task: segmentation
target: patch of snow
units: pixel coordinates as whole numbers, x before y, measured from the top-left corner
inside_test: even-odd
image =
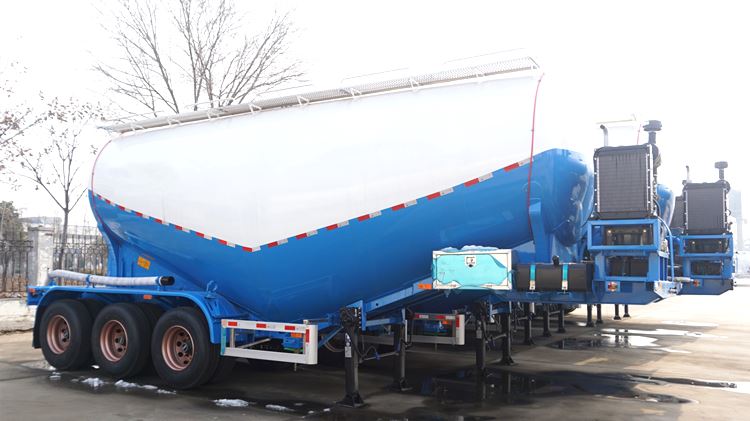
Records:
[[[331,410],[331,408],[327,408],[323,409],[323,412],[330,412]]]
[[[280,405],[268,404],[264,406],[266,409],[281,412],[293,412],[295,411],[287,407]]]
[[[298,402],[293,404],[295,405],[293,406],[303,406],[304,404],[305,403]]]
[[[172,391],[163,389],[158,389],[157,392],[159,394],[175,395],[176,393],[176,391]]]
[[[81,381],[81,382],[90,386],[94,388],[97,388],[101,387],[106,384],[106,382],[98,378],[87,378]]]
[[[157,386],[151,385],[141,385],[138,387],[140,387],[147,390],[157,390],[158,388]]]
[[[239,399],[218,399],[213,401],[217,406],[222,407],[245,407],[249,406],[249,402]]]
[[[115,384],[116,387],[121,388],[129,389],[130,388],[137,388],[138,386],[137,384],[129,382],[122,380],[118,380]]]
[[[57,372],[53,372],[49,377],[50,381],[51,380],[57,381],[61,379],[61,374]]]

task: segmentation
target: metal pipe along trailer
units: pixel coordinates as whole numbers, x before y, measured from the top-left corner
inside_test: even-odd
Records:
[[[137,375],[150,362],[167,385],[184,390],[217,380],[229,370],[237,357],[301,364],[317,364],[319,352],[340,352],[345,367],[346,389],[342,405],[361,406],[357,365],[372,358],[394,358],[393,388],[406,391],[406,352],[412,344],[475,345],[478,370],[485,369],[488,343],[500,339],[504,365],[511,363],[512,320],[523,311],[526,343],[531,343],[531,321],[539,307],[544,318],[544,335],[550,335],[550,318],[557,314],[559,332],[564,332],[565,311],[580,304],[591,306],[630,304],[648,304],[684,292],[714,294],[731,282],[732,237],[725,228],[698,233],[696,224],[708,209],[693,186],[685,184],[685,231],[670,230],[674,197],[670,190],[656,182],[660,157],[654,138],[661,125],[653,120],[645,127],[651,140],[645,145],[601,148],[594,153],[593,172],[588,158],[574,151],[544,147],[529,155],[529,119],[535,117],[540,74],[533,59],[521,58],[278,98],[258,98],[251,103],[110,127],[118,134],[101,150],[91,174],[89,200],[109,250],[107,277],[55,270],[49,273],[49,285],[29,287],[28,304],[37,306],[33,344],[57,370],[76,370],[93,360],[108,374],[121,378]],[[392,347],[384,353],[375,344]],[[456,139],[471,139],[469,147]],[[79,284],[62,286],[62,279]]]

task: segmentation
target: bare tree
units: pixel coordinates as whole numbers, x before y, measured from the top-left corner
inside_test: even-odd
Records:
[[[203,101],[213,108],[243,101],[251,94],[266,91],[302,76],[298,62],[287,57],[293,31],[289,14],[276,14],[262,31],[249,35],[244,32],[245,20],[231,0],[174,0],[167,6],[154,0],[120,0],[119,6],[113,13],[113,23],[109,30],[119,53],[118,60],[100,63],[94,68],[112,83],[112,91],[125,97],[138,108],[156,116],[162,109],[177,114],[185,108],[196,110]]]
[[[11,175],[31,182],[37,190],[42,189],[63,212],[62,240],[57,259],[57,267],[62,267],[67,235],[69,216],[84,195],[86,190],[81,178],[80,170],[85,167],[84,155],[97,153],[95,147],[82,143],[81,136],[85,129],[95,120],[101,118],[102,112],[99,106],[71,99],[65,101],[55,98],[47,104],[47,108],[35,132],[27,134],[27,140],[16,142],[5,149],[5,157],[14,163],[5,169]],[[27,141],[34,135],[33,142]]]
[[[22,73],[26,70],[19,67],[18,63],[10,63],[7,69],[0,69],[0,155],[4,158],[0,163],[0,174],[5,175],[5,168],[7,167],[10,156],[4,152],[16,149],[19,145],[22,136],[30,129],[41,122],[43,117],[34,112],[31,106],[25,105],[17,101],[17,96],[14,88],[19,81],[12,78],[16,72]],[[11,180],[3,177],[2,182],[10,183]]]

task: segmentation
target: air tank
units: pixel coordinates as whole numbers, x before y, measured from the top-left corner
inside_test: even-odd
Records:
[[[91,174],[90,201],[101,230],[111,245],[108,271],[111,276],[174,275],[176,289],[213,290],[258,319],[288,321],[319,317],[361,300],[372,299],[429,277],[431,251],[474,244],[511,248],[533,240],[529,210],[530,203],[542,203],[541,235],[554,236],[560,244],[574,245],[590,211],[591,173],[583,156],[568,150],[546,148],[540,139],[532,150],[532,124],[539,73],[534,68],[506,62],[375,83],[257,102],[201,116],[178,116],[165,123],[151,121],[125,128],[101,150]]]

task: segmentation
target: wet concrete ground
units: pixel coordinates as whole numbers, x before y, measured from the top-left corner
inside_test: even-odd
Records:
[[[297,418],[338,419],[384,419],[469,420],[533,418],[544,419],[747,419],[750,408],[750,318],[746,317],[750,295],[750,280],[740,280],[738,288],[719,297],[680,296],[646,307],[630,307],[632,318],[613,322],[613,306],[605,306],[605,324],[592,328],[585,328],[585,307],[568,317],[567,334],[554,334],[552,338],[541,338],[541,326],[535,324],[534,346],[514,345],[514,367],[491,365],[487,379],[476,381],[473,349],[420,347],[410,351],[407,376],[413,390],[402,394],[390,391],[392,360],[368,362],[361,367],[361,391],[368,407],[356,410],[338,407],[333,403],[343,396],[343,370],[336,366],[291,367],[266,364],[239,364],[228,381],[189,392],[176,392],[162,386],[154,374],[118,382],[94,370],[60,374],[44,364],[40,350],[32,350],[30,333],[0,335],[0,420],[70,419],[293,419]]]

